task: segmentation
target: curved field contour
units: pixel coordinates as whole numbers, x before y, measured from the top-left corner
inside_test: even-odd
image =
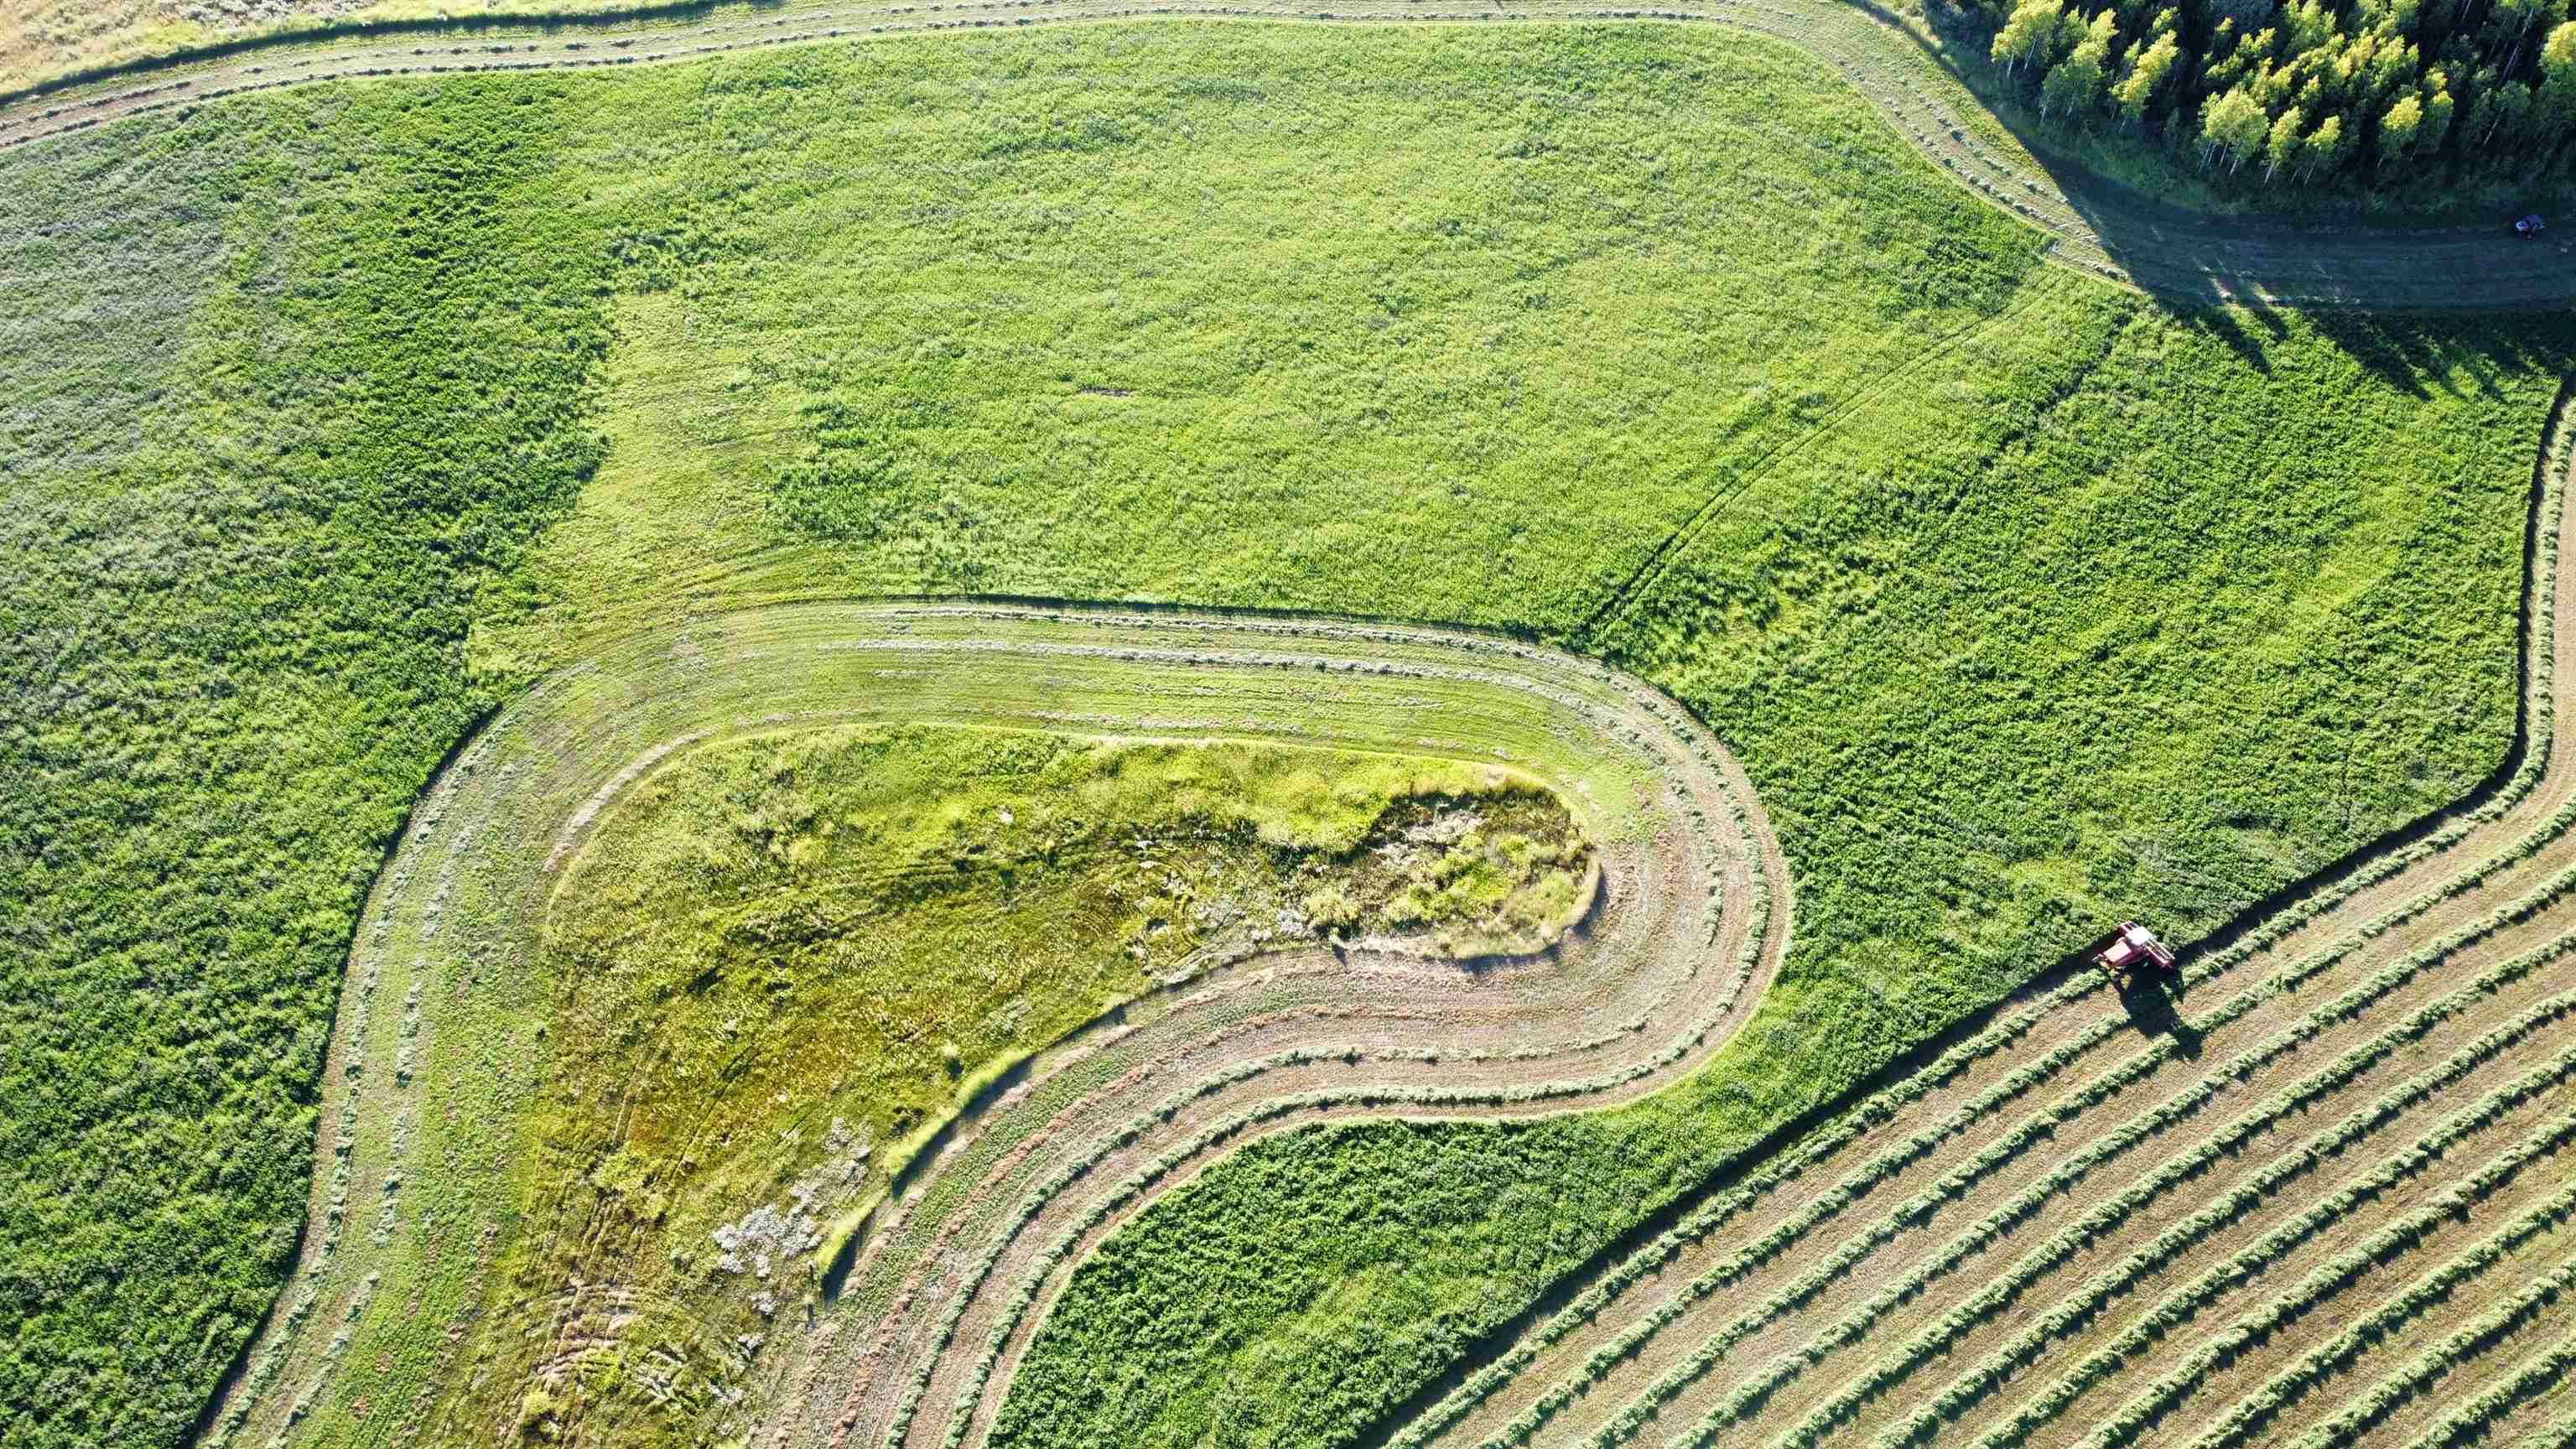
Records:
[[[223,96],[333,79],[592,67],[683,61],[751,49],[909,33],[1015,28],[1045,22],[1194,18],[1360,22],[1701,22],[1748,29],[1797,45],[1829,61],[1920,152],[1986,201],[2049,233],[2049,258],[2065,266],[2189,301],[2385,309],[2492,308],[2576,300],[2576,237],[2520,243],[2500,225],[2444,228],[2218,217],[2185,212],[2081,179],[2071,189],[2021,147],[1906,24],[1867,0],[1704,0],[1687,9],[1645,10],[1563,5],[1435,9],[1435,0],[1342,0],[1327,11],[1279,4],[1121,3],[1117,0],[967,0],[928,4],[889,0],[790,0],[651,19],[558,17],[537,24],[484,19],[296,41],[293,35],[123,68],[94,81],[0,104],[0,149],[84,130],[124,116],[163,111]]]
[[[632,641],[536,686],[472,739],[423,799],[361,922],[331,1053],[311,1218],[297,1271],[212,1420],[215,1441],[265,1442],[312,1408],[375,1314],[467,1313],[506,1219],[513,1103],[544,1087],[543,1047],[494,1025],[545,1002],[547,986],[519,968],[551,886],[620,793],[679,751],[710,741],[851,720],[978,724],[1113,737],[1253,739],[1494,762],[1556,790],[1600,851],[1600,899],[1573,933],[1539,956],[1467,964],[1305,943],[1200,965],[1049,1047],[941,1129],[850,1239],[808,1322],[783,1311],[761,1360],[778,1418],[760,1442],[940,1444],[979,1438],[1028,1336],[1084,1249],[1155,1197],[1252,1136],[1342,1115],[1502,1116],[1594,1108],[1647,1094],[1701,1063],[1748,1018],[1787,947],[1787,869],[1741,769],[1681,708],[1634,680],[1564,653],[1488,635],[1346,622],[951,604],[806,604],[726,615]],[[471,1152],[426,1139],[476,1112],[490,1127]],[[582,1285],[555,1311],[572,1316],[606,1285]]]
[[[1465,1382],[1373,1431],[1375,1446],[1656,1445],[2065,1446],[2418,1443],[2513,1439],[2562,1366],[2576,1281],[2576,1047],[2576,763],[2552,728],[2576,707],[2576,625],[2556,610],[2576,565],[2576,536],[2553,487],[2527,598],[2529,762],[2497,800],[2188,965],[2180,1010],[2144,1019],[2094,974],[2036,985],[1994,1009],[1981,1030],[1749,1173],[1712,1185],[1675,1229],[1594,1270],[1561,1311],[1529,1319],[1481,1348]]]

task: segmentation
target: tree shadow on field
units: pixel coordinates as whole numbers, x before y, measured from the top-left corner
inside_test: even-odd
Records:
[[[1961,13],[1951,6],[1931,6],[1933,35],[1925,35],[1915,16],[1881,0],[1848,0],[1852,7],[1878,21],[1881,35],[1947,74],[2013,139],[2039,177],[2021,180],[2022,158],[2012,158],[1998,185],[1978,166],[1961,166],[1960,176],[1990,190],[2000,205],[2017,205],[2019,187],[2052,190],[2098,244],[2113,271],[2171,308],[2197,313],[2241,313],[2257,329],[2279,333],[2275,310],[2308,310],[2319,305],[2385,309],[2557,309],[2576,296],[2576,228],[2535,241],[2516,237],[2509,222],[2527,210],[2550,211],[2567,198],[2535,183],[2526,199],[2511,205],[2465,200],[2440,211],[2392,215],[2332,197],[2274,211],[2224,215],[2181,205],[2138,184],[2105,176],[2074,156],[2020,104],[1995,105],[1959,52],[1984,53],[1986,33],[1938,17]],[[2214,323],[2215,332],[2251,362],[2261,358],[2260,339],[2238,320]],[[2266,296],[2289,299],[2282,309],[2251,301]]]

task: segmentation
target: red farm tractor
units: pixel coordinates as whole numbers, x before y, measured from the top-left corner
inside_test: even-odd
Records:
[[[2116,989],[2124,991],[2148,972],[2172,974],[2177,970],[2174,953],[2147,928],[2133,921],[2122,923],[2110,943],[2095,955],[2094,960],[2105,972]]]

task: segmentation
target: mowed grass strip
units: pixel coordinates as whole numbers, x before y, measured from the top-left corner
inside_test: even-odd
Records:
[[[881,1109],[907,1054],[940,1086],[943,1055],[891,1053],[895,1075],[842,1102],[852,1120],[835,1129],[833,1105],[778,1073],[817,1070],[828,1080],[840,1032],[866,1037],[870,942],[855,941],[840,970],[800,974],[795,951],[734,962],[704,989],[731,999],[723,1014],[678,992],[663,1005],[620,1009],[623,990],[696,982],[646,931],[604,968],[599,958],[554,972],[488,969],[544,949],[536,943],[551,896],[583,923],[603,914],[578,908],[635,866],[648,904],[607,903],[611,930],[634,932],[655,910],[673,910],[714,937],[682,931],[719,968],[728,892],[698,893],[691,864],[736,856],[728,800],[673,816],[645,771],[704,777],[664,748],[784,723],[977,720],[1046,729],[1051,719],[1160,735],[1277,741],[1249,758],[1295,762],[1320,739],[1402,756],[1338,770],[1329,789],[1275,780],[1286,798],[1266,804],[1195,782],[1223,752],[1145,751],[1137,829],[1200,797],[1216,815],[1243,808],[1292,834],[1335,840],[1352,828],[1353,809],[1397,782],[1480,790],[1533,775],[1573,787],[1559,797],[1582,819],[1586,840],[1636,845],[1691,830],[1650,807],[1649,753],[1581,702],[1615,687],[1569,658],[1489,639],[1312,624],[1137,624],[1035,617],[1024,611],[830,605],[739,612],[622,645],[590,668],[554,676],[493,723],[443,776],[389,871],[362,934],[331,1083],[346,1094],[324,1168],[336,1208],[317,1222],[293,1289],[292,1321],[262,1337],[241,1393],[226,1398],[218,1442],[257,1442],[302,1420],[306,1434],[359,1436],[393,1418],[438,1438],[516,1431],[523,1420],[580,1434],[682,1432],[738,1403],[743,1374],[790,1347],[817,1269],[814,1240],[837,1217],[882,1198],[886,1175],[920,1143],[867,1143],[856,1120]],[[1333,955],[1305,943],[1306,969],[1179,986],[1067,1050],[1075,1074],[1151,1036],[1163,1016],[1186,1038],[1224,1029],[1228,1003],[1319,1008],[1322,1048],[1350,1062],[1341,1023],[1350,1011],[1393,1010],[1408,1047],[1517,1086],[1531,1068],[1506,1047],[1527,1020],[1442,1024],[1380,994],[1311,984]],[[975,770],[957,772],[964,790],[883,801],[901,825],[896,838],[938,837],[952,808],[973,807]],[[954,966],[967,983],[1016,964],[1003,952],[945,964],[937,932],[890,926],[877,950],[918,945],[924,987]],[[829,769],[773,790],[754,763],[752,823],[793,817],[796,798],[843,794]],[[765,895],[795,929],[879,886],[920,884],[908,871],[800,903]],[[592,808],[621,787],[643,791],[646,827],[620,849],[617,819]],[[1540,999],[1515,998],[1546,1018],[1550,990],[1595,1001],[1581,973],[1524,978]],[[988,1043],[969,1030],[958,1043],[960,1095],[977,1090]],[[719,1086],[669,1094],[664,1071],[723,1064]],[[608,874],[558,887],[553,876],[587,834],[590,865]],[[769,997],[783,986],[807,1006],[761,1029]],[[1117,945],[1071,931],[1059,967]],[[603,1233],[601,1256],[555,1257],[574,1238]],[[659,1126],[700,1125],[675,1162]],[[729,1347],[743,1337],[790,1341],[756,1360]],[[806,863],[829,865],[829,843],[798,832]],[[1216,998],[1215,1019],[1184,1012],[1173,996]],[[1364,901],[1378,862],[1363,863],[1347,883]],[[737,1028],[701,1056],[697,1027]],[[799,1051],[769,1039],[799,1031],[825,1034]],[[1587,1015],[1553,1009],[1563,1029],[1588,1034]],[[541,1382],[519,1377],[525,1353],[547,1370]],[[903,1210],[918,1222],[927,1194],[905,1193]],[[1400,890],[1378,914],[1411,915]]]
[[[2260,1194],[2218,1192],[2247,1145],[2354,1086],[2356,1079],[2503,983],[2535,976],[2564,952],[2525,956],[2433,1003],[2217,1132],[2183,1145],[2232,1095],[2255,1091],[2317,1054],[2324,1033],[2384,1009],[2388,995],[2423,979],[2416,999],[2441,990],[2436,968],[2495,934],[2487,925],[2407,958],[2297,1017],[2314,1000],[2314,980],[2271,979],[2192,1019],[2215,1050],[2271,1023],[2287,1022],[2228,1060],[2192,1061],[2169,1039],[2121,1058],[2135,1031],[2119,1010],[2067,1022],[2084,1029],[2004,1077],[1955,1117],[1889,1147],[1779,1226],[1712,1237],[1692,1257],[1727,1256],[1624,1328],[1482,1444],[1525,1443],[1543,1427],[1561,1438],[1589,1426],[1560,1422],[1560,1413],[1604,1420],[1591,1442],[1613,1444],[1674,1423],[1666,1405],[1712,1373],[1768,1368],[1756,1388],[1739,1388],[1707,1436],[1735,1422],[1768,1433],[1793,1423],[1780,1392],[1795,1377],[1830,1368],[1830,1352],[1913,1337],[1856,1372],[1863,1398],[1905,1408],[1916,1391],[1903,1382],[1933,1348],[1948,1352],[1968,1330],[2015,1326],[1992,1310],[2025,1297],[2047,1305],[2045,1278],[2078,1252],[2103,1260],[2118,1254],[2118,1236],[2162,1197],[2222,1204],[2161,1245],[2167,1255],[2192,1247],[2318,1163],[2315,1155],[2282,1158]],[[2032,1226],[2079,1209],[2084,1213],[2012,1267],[1953,1287],[1970,1305],[1945,1314],[1934,1280]],[[2099,1301],[2074,1306],[2085,1294],[2117,1293],[2128,1280],[2098,1275],[2040,1317],[2019,1353],[2099,1311]],[[1923,1407],[1914,1425],[1928,1433],[1983,1396],[2010,1363]],[[2006,1104],[2034,1107],[2028,1116],[1949,1149],[1942,1141]],[[1881,1203],[1884,1216],[1840,1234],[1812,1230],[1858,1200]],[[2402,1090],[2330,1149],[2338,1156],[2412,1099]],[[1805,1326],[1866,1292],[1875,1296],[1812,1342],[1798,1343]],[[1718,1318],[1738,1311],[1754,1289],[1786,1280],[1772,1299],[1720,1330]],[[1760,1350],[1772,1319],[1787,1319],[1790,1351],[1768,1359]],[[1859,1277],[1851,1269],[1884,1253],[1896,1265]],[[1955,1231],[1959,1235],[1933,1256],[1926,1241]],[[2107,1046],[2114,1062],[2088,1062],[2091,1048]],[[2084,1191],[2089,1177],[2108,1177],[2104,1190]],[[2353,968],[2330,957],[2311,969]],[[2123,1266],[2162,1262],[2142,1253]]]
[[[2064,1072],[2086,1049],[2136,1038],[2125,1012],[2079,1013],[2035,1040],[2056,1050],[1996,1059],[2002,1076],[1953,1117],[1888,1145],[1830,1191],[1788,1198],[1764,1220],[1683,1247],[1681,1262],[1718,1262],[1686,1287],[1672,1286],[1671,1257],[1610,1289],[1641,1298],[1623,1314],[1606,1297],[1588,1305],[1597,1334],[1572,1326],[1520,1362],[1577,1368],[1563,1383],[1523,1380],[1528,1410],[1506,1423],[1490,1409],[1479,1422],[1447,1410],[1398,1442],[1520,1443],[1539,1433],[1606,1444],[1669,1431],[1668,1402],[1710,1374],[1751,1374],[1691,1442],[1726,1429],[1804,1443],[1859,1429],[1890,1445],[1951,1434],[2011,1376],[2046,1364],[2053,1343],[2078,1335],[2191,1253],[2222,1254],[2306,1202],[2283,1190],[2307,1176],[2377,1162],[2366,1139],[2430,1119],[2520,1070],[2501,1056],[2549,1052],[2565,1000],[2551,996],[2567,945],[2553,916],[2569,889],[2563,871],[2541,879],[2539,890],[2373,972],[2409,935],[2377,932],[2253,984],[2215,1009],[2193,1005],[2194,1057],[2169,1038],[2117,1062]],[[2042,1109],[1971,1158],[1940,1142],[1961,1123],[2035,1093]],[[1763,1319],[1785,1312],[1830,1314],[1874,1292],[1860,1311],[1805,1343],[1757,1338]],[[2074,1218],[2005,1270],[1940,1290],[1938,1275],[2007,1241],[2021,1245]],[[1848,1266],[1874,1253],[1915,1254],[1954,1229],[1961,1235],[1910,1275],[1852,1275]],[[1862,1194],[1888,1215],[1865,1232],[1811,1232]],[[2330,1132],[2267,1159],[2250,1145],[2341,1112]],[[2515,1105],[2565,1085],[2563,1058],[2494,1099]],[[2442,1163],[2422,1150],[2389,1158],[2399,1176],[2441,1181]],[[1836,1374],[1816,1386],[1843,1390],[1808,1419],[1797,1380]],[[2376,1192],[2336,1199],[2367,1228],[2386,1204]],[[1737,1312],[1766,1281],[1784,1285],[1752,1315],[1718,1331],[1719,1319]],[[2277,1084],[2286,1090],[2220,1127],[2228,1104]],[[1992,1442],[2022,1442],[2040,1422],[2024,1409]],[[2493,1112],[2447,1120],[2445,1142],[2490,1125]],[[1950,1385],[1911,1381],[1917,1369],[1946,1374],[1954,1360],[1976,1366]],[[2028,1323],[2028,1330],[1982,1361],[1971,1351]],[[2459,984],[2499,951],[2546,942]],[[2137,1241],[2195,1203],[2203,1206],[2135,1252]],[[1956,1099],[1970,1081],[1937,1083],[1933,1103]],[[2218,986],[2207,965],[2195,969],[2194,999]],[[2306,1066],[2377,1030],[2314,1072]],[[1729,1204],[1722,1224],[1759,1202]],[[1887,1132],[1915,1124],[1896,1113]],[[1792,1160],[1800,1178],[1817,1164]]]

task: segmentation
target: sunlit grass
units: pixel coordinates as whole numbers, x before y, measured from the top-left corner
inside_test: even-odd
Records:
[[[552,981],[550,1090],[533,1106],[518,1189],[526,1216],[462,1351],[473,1389],[444,1398],[434,1423],[462,1438],[518,1409],[532,1432],[550,1432],[576,1409],[583,1438],[624,1437],[662,1423],[656,1395],[700,1395],[739,1376],[736,1335],[768,1333],[777,1312],[811,1307],[811,1257],[853,1192],[877,1191],[974,1086],[1168,975],[1223,952],[1336,938],[1408,941],[1421,950],[1539,945],[1569,921],[1590,850],[1560,804],[1518,776],[1450,761],[1252,745],[1110,743],[1000,731],[911,727],[761,737],[686,753],[631,790],[553,892],[537,967]],[[568,1282],[616,1282],[629,1319],[613,1337],[620,1360],[651,1367],[652,1393],[592,1373],[566,1385],[519,1317]]]
[[[2039,241],[1925,165],[1819,60],[1718,31],[1125,27],[846,44],[610,75],[479,76],[296,89],[0,157],[0,473],[12,505],[0,537],[0,903],[11,926],[0,1127],[0,1277],[22,1286],[0,1390],[30,1444],[174,1443],[273,1296],[306,1206],[316,1080],[356,911],[406,807],[459,736],[514,683],[642,628],[779,598],[976,590],[1454,618],[1559,637],[1661,681],[1743,753],[1798,871],[1799,943],[1772,1010],[1674,1116],[1525,1132],[1396,1130],[1267,1146],[1207,1179],[1247,1215],[1162,1218],[1191,1250],[1078,1282],[1027,1372],[1079,1411],[1013,1421],[1026,1440],[1193,1441],[1212,1420],[1326,1433],[1332,1408],[1436,1373],[1454,1333],[1517,1302],[1744,1132],[1840,1085],[2125,914],[2184,935],[2350,845],[2458,794],[2502,753],[2529,450],[2571,348],[2561,317],[2378,321],[2175,311],[2043,265]],[[1383,1195],[1382,1233],[1313,1232],[1378,1170],[1416,1182],[1467,1159],[1458,1200]]]

